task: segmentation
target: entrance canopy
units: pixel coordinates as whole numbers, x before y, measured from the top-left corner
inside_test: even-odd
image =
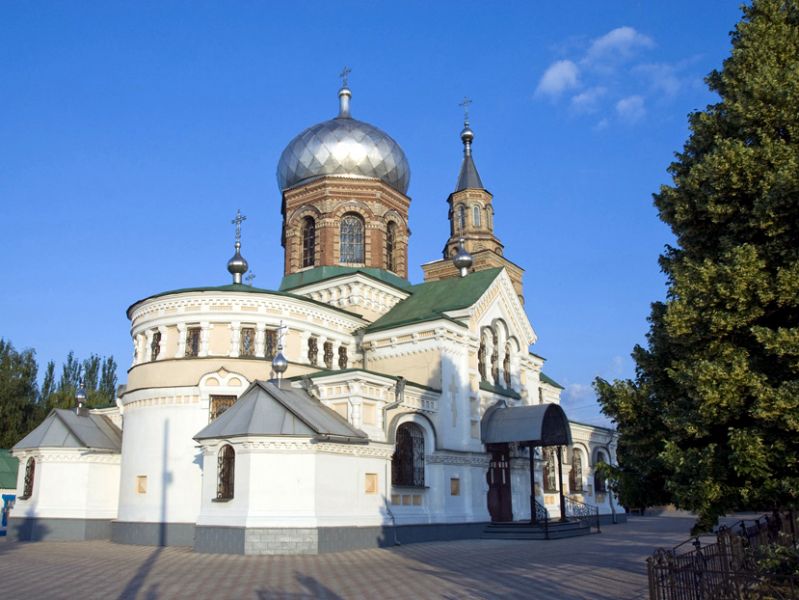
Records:
[[[572,445],[569,423],[564,411],[559,405],[551,403],[528,406],[509,407],[501,401],[486,410],[481,423],[481,441],[485,444],[516,442],[522,442],[526,445],[535,446]]]

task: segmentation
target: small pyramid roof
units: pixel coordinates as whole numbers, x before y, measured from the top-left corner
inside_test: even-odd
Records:
[[[459,174],[455,190],[455,192],[461,191],[467,189],[485,189],[478,173],[473,159],[470,153],[464,157]]]
[[[369,440],[367,434],[353,426],[334,411],[308,394],[305,390],[291,387],[288,383],[277,385],[270,381],[255,381],[230,408],[194,436],[195,440],[226,438],[246,436],[308,436],[344,442],[365,443]]]
[[[65,448],[84,448],[117,452],[121,451],[122,431],[117,427],[106,416],[89,413],[85,415],[77,415],[74,410],[60,409],[53,409],[43,422],[14,446],[15,450],[58,447]]]

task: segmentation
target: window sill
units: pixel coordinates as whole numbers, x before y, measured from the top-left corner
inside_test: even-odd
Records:
[[[17,500],[27,500],[31,498],[32,497],[31,495],[27,495],[27,496],[24,495],[22,496],[17,497]]]
[[[429,486],[422,485],[422,486],[396,484],[392,484],[392,489],[405,490],[425,490],[430,489]]]
[[[211,500],[212,502],[217,503],[224,503],[229,502],[234,499],[233,498],[233,497],[229,498],[215,498]]]

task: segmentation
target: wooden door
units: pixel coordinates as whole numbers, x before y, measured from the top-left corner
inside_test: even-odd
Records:
[[[492,522],[507,522],[513,520],[511,494],[509,452],[507,443],[490,446],[489,451],[491,456],[487,476],[489,488],[487,497],[488,507]]]

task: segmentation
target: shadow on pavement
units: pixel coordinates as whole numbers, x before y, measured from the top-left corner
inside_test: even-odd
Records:
[[[157,561],[160,555],[164,550],[163,546],[156,548],[142,564],[123,590],[119,596],[119,600],[129,600],[135,598],[141,589],[147,577]],[[154,584],[148,589],[145,598],[155,600],[157,597],[157,590],[158,584]]]

